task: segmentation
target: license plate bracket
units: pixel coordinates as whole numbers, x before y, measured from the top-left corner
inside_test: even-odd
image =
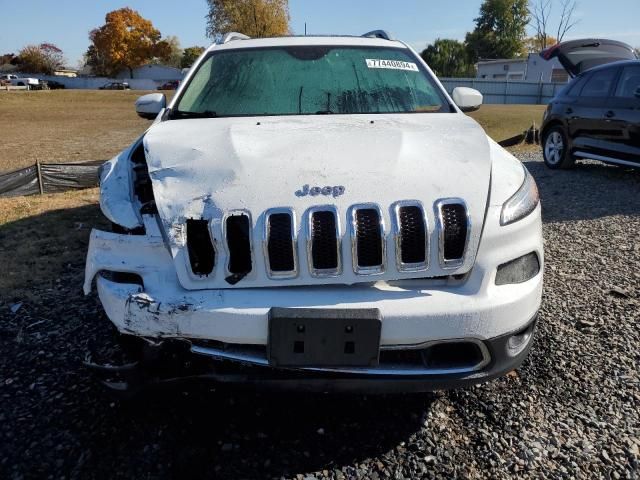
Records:
[[[321,309],[299,308],[271,308],[269,316],[268,357],[270,365],[282,367],[373,367],[378,365],[379,360],[381,325],[381,317],[378,309]]]

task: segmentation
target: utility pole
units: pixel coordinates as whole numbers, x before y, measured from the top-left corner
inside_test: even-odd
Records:
[[[307,35],[307,24],[305,21],[304,28],[304,33],[306,37]]]

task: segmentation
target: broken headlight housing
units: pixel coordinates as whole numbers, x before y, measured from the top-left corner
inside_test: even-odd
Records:
[[[513,223],[529,215],[537,206],[539,202],[539,193],[535,181],[526,168],[523,166],[525,177],[523,182],[518,191],[503,204],[500,220],[500,224],[503,226]]]

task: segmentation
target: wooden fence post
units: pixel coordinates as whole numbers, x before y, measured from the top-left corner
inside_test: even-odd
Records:
[[[37,178],[38,180],[39,190],[41,195],[44,193],[43,182],[42,180],[41,167],[39,159],[36,159]]]

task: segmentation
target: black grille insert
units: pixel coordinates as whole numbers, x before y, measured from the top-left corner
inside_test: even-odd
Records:
[[[251,243],[250,239],[251,233],[251,225],[249,217],[243,214],[229,216],[226,221],[226,237],[229,253],[229,258],[228,269],[231,274],[244,275],[252,271],[251,248]]]
[[[191,268],[194,274],[201,275],[208,275],[212,272],[215,265],[215,252],[209,231],[209,224],[207,220],[188,219],[186,222],[187,240],[187,247]]]
[[[358,267],[364,268],[379,267],[383,264],[382,238],[380,230],[380,215],[377,209],[371,208],[364,208],[356,210],[355,215],[357,263]]]
[[[477,344],[471,342],[462,341],[458,342],[450,342],[437,344],[433,345],[422,351],[424,364],[429,368],[434,369],[471,369],[481,364],[484,360],[483,352]]]
[[[441,210],[444,243],[443,248],[443,258],[446,260],[461,260],[464,255],[467,238],[467,215],[465,207],[461,204],[454,203],[442,205]]]
[[[272,272],[290,272],[295,270],[295,266],[293,236],[293,222],[292,215],[288,213],[274,213],[268,216],[268,233],[267,244],[269,267]]]
[[[421,208],[417,206],[402,206],[398,209],[400,242],[399,242],[401,262],[405,264],[426,263],[426,234],[424,214]]]
[[[337,270],[339,266],[338,259],[337,224],[336,215],[331,211],[314,211],[311,216],[311,251],[312,265],[315,270]]]

